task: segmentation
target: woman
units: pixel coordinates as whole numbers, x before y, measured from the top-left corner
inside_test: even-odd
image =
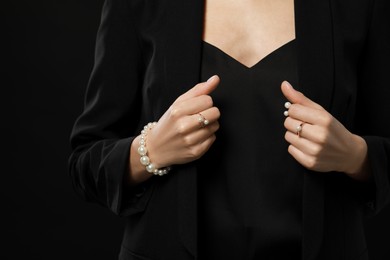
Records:
[[[389,200],[390,127],[379,114],[390,109],[385,99],[390,93],[385,77],[390,57],[388,19],[389,2],[384,0],[346,1],[329,0],[325,1],[176,1],[106,0],[97,41],[96,61],[87,92],[85,110],[76,122],[72,135],[73,152],[70,161],[70,172],[76,190],[88,199],[103,205],[127,219],[120,259],[280,259],[368,259],[362,223],[362,215],[378,212]]]

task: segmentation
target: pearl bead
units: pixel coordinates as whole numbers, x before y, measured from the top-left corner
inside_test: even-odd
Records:
[[[155,171],[155,167],[154,164],[150,163],[150,164],[146,166],[146,170],[150,173],[153,173]]]
[[[143,156],[147,154],[147,149],[144,145],[140,145],[142,146],[139,146],[138,151],[139,155]]]
[[[157,121],[152,123],[148,123],[148,124],[144,126],[143,131],[142,129],[139,142],[139,146],[137,149],[138,154],[141,156],[140,159],[141,164],[145,166],[147,172],[151,173],[155,175],[159,175],[161,176],[167,174],[170,169],[170,167],[166,167],[161,169],[157,169],[154,164],[150,161],[150,159],[147,155],[148,151],[146,147],[146,138],[149,130],[150,130],[155,126],[157,125]]]
[[[284,112],[284,116],[287,116],[285,117],[289,116],[289,112],[287,110],[285,111]]]
[[[290,102],[286,102],[284,105],[286,109],[289,109],[291,105],[291,103]]]
[[[142,156],[140,159],[141,164],[146,166],[149,165],[150,161],[149,157],[147,156]]]

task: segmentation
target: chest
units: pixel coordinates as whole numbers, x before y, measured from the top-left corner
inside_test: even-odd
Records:
[[[142,86],[143,95],[152,105],[145,108],[154,118],[158,118],[178,96],[199,82],[202,47],[202,40],[212,43],[237,60],[243,61],[241,57],[256,57],[245,65],[251,66],[289,40],[296,38],[298,70],[298,89],[334,114],[341,121],[345,118],[353,118],[350,113],[356,93],[357,83],[357,63],[362,51],[370,22],[370,0],[362,1],[358,4],[351,0],[336,0],[322,1],[300,0],[291,1],[290,8],[282,8],[283,4],[265,10],[255,5],[225,6],[218,2],[165,0],[134,0],[128,1],[132,19],[136,26],[137,37],[142,48],[142,62],[145,66],[141,76],[146,79]],[[285,33],[287,25],[294,26],[287,31],[295,33],[288,36],[292,38],[279,39],[279,35],[289,35]],[[217,12],[218,8],[235,9],[228,16],[226,12]],[[272,47],[266,48],[267,44],[278,38],[280,45],[268,44]],[[263,18],[268,15],[272,16],[274,20]],[[273,29],[267,28],[267,23],[271,23]],[[340,115],[334,111],[345,111]],[[239,2],[245,4],[245,0]],[[220,30],[226,30],[223,34]]]
[[[277,0],[273,1],[261,0],[228,1],[218,0],[205,0],[204,30],[203,39],[209,43],[217,47],[241,63],[248,67],[252,66],[260,60],[281,46],[295,38],[294,5],[294,0]]]

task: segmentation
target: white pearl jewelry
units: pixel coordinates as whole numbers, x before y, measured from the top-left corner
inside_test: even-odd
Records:
[[[168,167],[157,169],[155,166],[150,160],[150,159],[147,155],[148,151],[146,147],[146,139],[148,131],[152,129],[157,123],[158,122],[151,122],[144,126],[143,131],[142,129],[139,144],[137,151],[140,156],[140,163],[146,167],[146,171],[155,175],[157,175],[161,176],[167,174],[170,170],[172,168]]]
[[[209,124],[209,120],[207,120],[201,113],[197,114],[199,115],[198,120],[199,123],[202,128],[207,126]]]
[[[302,122],[301,124],[296,127],[296,133],[298,136],[299,138],[301,135],[301,131],[302,133],[303,125],[306,123]]]
[[[291,105],[291,103],[289,102],[285,102],[284,106],[285,106],[286,109],[289,109]]]
[[[287,111],[288,110],[284,111],[284,116],[288,117],[289,116],[289,112]]]

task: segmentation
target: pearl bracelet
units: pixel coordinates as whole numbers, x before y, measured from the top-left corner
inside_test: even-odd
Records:
[[[170,171],[171,167],[166,167],[159,169],[155,168],[154,164],[152,163],[147,155],[148,151],[146,147],[146,139],[148,131],[152,129],[157,123],[158,122],[151,122],[144,126],[143,131],[142,129],[139,144],[139,146],[137,150],[139,155],[141,156],[140,159],[141,164],[145,166],[147,171],[147,172],[152,173],[152,174],[161,176],[166,174]]]

